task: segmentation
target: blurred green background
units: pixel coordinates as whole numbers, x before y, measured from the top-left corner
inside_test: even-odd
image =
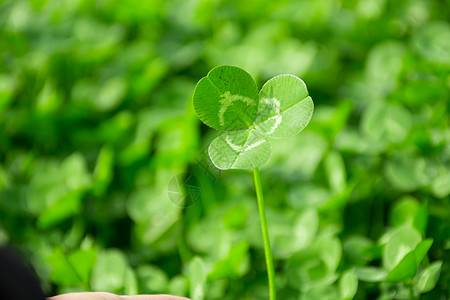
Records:
[[[268,299],[267,282],[259,218],[251,173],[242,171],[217,172],[210,165],[205,149],[217,133],[201,124],[193,111],[191,98],[196,82],[215,66],[225,64],[242,67],[254,77],[259,87],[273,75],[292,73],[305,80],[316,106],[311,124],[297,137],[273,143],[273,155],[261,170],[276,270],[279,299],[410,299],[410,291],[423,294],[422,299],[449,299],[450,284],[450,23],[450,0],[423,0],[395,1],[375,0],[256,1],[180,0],[0,0],[0,244],[12,246],[33,265],[47,295],[73,291],[94,290],[121,293],[168,293],[202,299]],[[387,283],[381,276],[393,257],[402,259],[405,249],[385,246],[394,233],[410,242],[409,235],[434,241],[423,262],[412,267],[415,277]],[[167,195],[168,183],[178,174],[193,175],[202,193],[193,203],[177,203]]]

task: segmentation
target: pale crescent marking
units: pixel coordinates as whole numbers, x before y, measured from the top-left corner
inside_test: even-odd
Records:
[[[227,144],[236,152],[240,152],[250,150],[257,147],[262,144],[266,142],[265,140],[261,140],[254,143],[246,146],[236,145],[231,141],[229,136],[227,136],[226,139],[225,138]]]
[[[272,134],[278,127],[281,124],[282,120],[282,116],[280,113],[281,108],[280,107],[280,102],[275,98],[262,98],[260,101],[265,104],[273,106],[275,110],[276,115],[273,116],[269,118],[260,124],[263,124],[270,120],[275,120],[275,122],[272,126],[267,132],[267,134]],[[261,127],[261,125],[258,126]]]
[[[228,91],[221,95],[221,100],[220,98],[219,102],[221,105],[218,116],[220,125],[223,126],[225,125],[224,115],[228,108],[236,101],[241,101],[249,105],[255,105],[254,101],[250,98],[244,96],[238,95],[233,95]]]

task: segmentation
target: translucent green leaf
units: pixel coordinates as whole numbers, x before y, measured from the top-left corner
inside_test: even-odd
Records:
[[[323,104],[319,107],[314,108],[314,128],[318,129],[322,133],[327,137],[333,139],[337,134],[343,130],[347,123],[351,113],[354,107],[350,100],[341,100],[333,106]]]
[[[434,196],[438,198],[442,198],[447,197],[450,193],[450,184],[448,184],[450,181],[450,170],[446,170],[440,174],[434,179],[432,183],[431,190]]]
[[[138,294],[138,283],[137,279],[136,274],[133,269],[129,266],[127,266],[124,273],[123,284],[123,293],[127,295],[133,295]]]
[[[337,268],[341,260],[342,254],[342,245],[339,239],[334,237],[332,238],[328,239],[324,239],[323,238],[322,243],[319,243],[320,247],[320,251],[322,258],[329,270],[331,270],[335,271]]]
[[[335,140],[335,145],[336,149],[342,152],[359,153],[365,153],[374,151],[371,146],[369,149],[368,140],[363,137],[355,128],[346,127],[338,133]]]
[[[374,267],[369,267],[371,266],[367,267],[355,268],[355,272],[359,279],[363,281],[370,282],[379,282],[383,281],[386,277],[387,273],[386,271],[380,268]]]
[[[413,226],[423,235],[425,235],[428,223],[428,212],[427,203],[423,203],[419,208],[416,214],[413,222]]]
[[[383,255],[383,263],[384,267],[388,270],[392,270],[408,253],[412,251],[421,240],[421,236],[419,232],[412,228],[400,228],[393,232],[384,248]]]
[[[195,257],[191,262],[189,266],[190,289],[190,296],[192,300],[203,300],[205,296],[205,292],[206,274],[202,260],[198,257]]]
[[[250,130],[232,131],[226,132],[212,141],[208,149],[209,155],[212,161],[217,168],[225,170],[228,169],[252,169],[260,166],[266,162],[270,156],[271,152],[271,144],[269,140],[256,130]]]
[[[379,151],[385,148],[388,143],[400,143],[407,137],[413,122],[411,113],[403,107],[388,104],[381,102],[374,102],[364,112],[360,125],[362,132],[371,144],[372,151]]]
[[[403,281],[413,277],[416,273],[418,267],[420,263],[428,251],[432,244],[432,239],[428,239],[423,241],[418,244],[414,250],[405,255],[401,261],[390,271],[386,277],[386,282],[394,282]]]
[[[347,175],[344,161],[341,155],[335,151],[330,152],[325,160],[325,168],[330,188],[333,192],[337,194],[342,192],[345,188],[347,184]]]
[[[317,236],[312,244],[292,255],[288,260],[286,272],[291,285],[305,292],[314,286],[325,285],[330,285],[338,279],[338,275],[336,274],[336,270],[341,260],[342,254],[342,246],[339,239],[333,234],[326,233],[321,236]],[[329,228],[332,232],[334,229]]]
[[[75,285],[87,287],[89,286],[89,281],[96,258],[96,250],[93,248],[79,249],[67,255],[63,252],[61,248],[57,247],[53,251],[52,255],[47,260],[52,269],[50,275],[51,279],[56,283],[60,285],[64,285],[75,286]]]
[[[136,222],[135,231],[137,237],[143,244],[152,244],[171,228],[178,218],[182,207],[174,204],[168,195],[168,191],[157,188],[139,188],[132,194],[126,204],[127,211],[132,220]],[[161,178],[165,175],[159,174],[157,175]]]
[[[128,267],[128,263],[126,258],[124,254],[119,250],[113,249],[111,250],[107,250],[99,253],[92,274],[91,282],[91,286],[94,291],[100,291],[116,293],[121,291],[124,286],[124,279]]]
[[[418,200],[410,196],[405,196],[395,203],[390,212],[389,218],[390,222],[393,226],[410,225],[412,224],[416,213],[421,205]]]
[[[385,281],[390,282],[396,282],[403,281],[414,276],[416,272],[415,259],[415,257],[414,252],[409,252],[409,253],[405,255],[398,265],[391,270],[386,277]]]
[[[357,291],[358,287],[358,278],[354,270],[350,268],[350,270],[345,271],[342,275],[339,281],[339,287],[340,295],[342,300],[352,300],[355,295]]]
[[[91,181],[91,177],[87,169],[87,163],[85,157],[80,153],[76,152],[67,157],[61,164],[61,176],[64,178],[67,189],[71,190],[76,189],[82,189],[86,188],[90,185]]]
[[[304,129],[311,119],[313,113],[314,105],[312,100],[308,93],[305,83],[299,78],[293,75],[279,75],[266,82],[259,93],[259,104],[258,111],[255,122],[255,128],[272,138],[284,138],[294,136]]]
[[[329,283],[325,284],[313,285],[309,288],[303,293],[302,294],[300,298],[295,298],[293,299],[306,300],[334,300],[339,299],[339,292],[333,284]],[[280,298],[283,299],[285,298]]]
[[[417,267],[423,259],[433,243],[433,239],[427,239],[418,244],[414,250],[414,251],[416,262]]]
[[[295,239],[292,243],[296,250],[298,249],[302,249],[306,247],[311,244],[316,236],[318,230],[319,224],[319,216],[318,212],[314,209],[309,208],[304,210],[296,219],[292,227],[293,233],[292,231],[291,237]]]
[[[329,200],[332,196],[329,190],[320,186],[312,184],[308,184],[304,185],[299,185],[289,191],[288,195],[288,199],[289,203],[293,208],[298,209],[302,209],[306,207],[311,207],[315,208],[320,207]]]
[[[271,240],[273,255],[276,258],[287,258],[298,252],[299,250],[308,248],[313,242],[317,235],[319,224],[319,216],[316,209],[307,208],[298,213],[289,214],[277,212],[270,212],[268,218],[271,225],[269,229],[269,235]]]
[[[96,107],[99,111],[108,111],[113,109],[119,105],[123,99],[125,95],[127,87],[127,81],[122,77],[116,77],[108,80],[102,85],[96,97],[94,97],[94,103]]]
[[[53,160],[45,160],[43,159],[38,162],[31,179],[29,188],[27,192],[27,210],[33,214],[41,214],[50,206],[67,193],[67,189],[64,183],[64,178],[61,174],[58,162]],[[45,173],[45,176],[40,175]]]
[[[68,262],[66,258],[60,249],[58,249],[48,258],[48,262],[51,267],[50,277],[53,282],[60,285],[82,285],[81,279],[74,271],[72,267]]]
[[[441,21],[430,23],[423,27],[414,35],[413,40],[413,44],[415,49],[422,57],[431,62],[445,64],[450,66],[450,27],[448,23]]]
[[[175,275],[170,281],[168,287],[168,293],[171,295],[177,296],[181,296],[182,297],[187,295],[188,285],[188,279],[183,275]]]
[[[248,253],[249,243],[244,241],[232,247],[229,252],[227,257],[217,262],[212,271],[209,273],[208,278],[210,280],[215,280],[225,278],[237,278],[243,275],[247,271],[249,266]]]
[[[114,157],[114,153],[112,147],[104,146],[100,151],[96,164],[92,181],[92,188],[93,192],[96,196],[100,196],[105,192],[111,181],[113,177]]]
[[[437,283],[440,275],[441,269],[443,262],[441,261],[437,261],[428,266],[428,267],[420,272],[418,276],[418,279],[414,287],[416,292],[419,293],[425,293],[433,289]]]
[[[428,221],[428,217],[427,204],[420,204],[417,199],[410,196],[405,196],[396,202],[390,211],[389,218],[391,226],[398,227],[405,225],[410,226],[412,225],[423,234],[426,229]]]
[[[271,159],[268,161],[265,172],[270,174],[270,176],[298,185],[300,180],[306,182],[313,182],[313,177],[324,155],[329,148],[327,140],[321,135],[312,131],[305,131],[294,138],[283,140],[272,140],[272,152]],[[298,201],[304,201],[305,204],[317,201],[310,201],[310,198],[303,197]],[[315,207],[321,206],[318,202]],[[323,197],[319,197],[324,201]]]
[[[96,260],[97,254],[97,250],[94,248],[89,248],[85,249],[80,249],[76,250],[69,255],[68,259],[72,266],[75,272],[77,273],[83,284],[88,285],[93,268]]]
[[[240,68],[232,66],[220,66],[211,70],[206,77],[202,78],[198,83],[195,89],[193,97],[193,105],[199,119],[207,125],[218,130],[236,130],[248,128],[251,126],[255,119],[258,107],[258,92],[257,87],[252,77],[245,71]]]
[[[144,265],[137,268],[136,271],[138,276],[139,288],[139,293],[144,294],[152,294],[165,293],[168,285],[168,277],[166,273],[158,267],[149,265]]]
[[[42,112],[47,112],[56,110],[61,102],[61,97],[62,99],[60,92],[55,88],[53,84],[48,81],[44,86],[36,98],[36,109]]]
[[[54,226],[63,221],[69,217],[79,212],[81,208],[81,198],[82,194],[78,191],[72,191],[61,197],[44,211],[38,218],[37,223],[38,228],[43,229],[47,229]]]
[[[402,43],[395,41],[384,41],[374,46],[368,54],[366,64],[365,73],[372,96],[378,96],[382,97],[391,92],[397,87],[397,79],[402,69],[402,62],[406,48]]]
[[[392,185],[392,186],[401,191],[408,192],[413,191],[428,183],[428,179],[426,175],[426,163],[423,157],[419,157],[412,155],[408,153],[402,153],[398,152],[393,158],[386,162],[386,166],[384,171],[386,178]]]
[[[356,235],[348,238],[344,241],[343,247],[344,253],[348,259],[356,264],[363,264],[371,259],[373,255],[367,251],[372,248],[374,244],[373,241],[368,238],[363,236]]]

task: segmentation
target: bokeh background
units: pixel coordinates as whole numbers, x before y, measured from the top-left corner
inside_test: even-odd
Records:
[[[196,82],[215,66],[225,64],[242,67],[254,77],[259,87],[273,75],[293,73],[305,81],[316,106],[310,125],[298,137],[274,142],[272,156],[261,170],[277,277],[278,299],[352,299],[357,283],[356,299],[413,299],[409,292],[423,293],[422,299],[450,299],[450,132],[449,128],[450,92],[450,1],[440,0],[317,0],[313,1],[265,0],[230,1],[208,0],[0,0],[0,244],[12,246],[34,269],[48,295],[73,291],[97,290],[128,294],[143,293],[168,293],[200,299],[267,299],[267,281],[258,213],[251,172],[239,171],[217,172],[210,164],[205,149],[217,133],[201,124],[193,111],[191,98]],[[420,238],[434,241],[421,265],[413,267],[416,277],[395,283],[383,282],[386,256],[405,255],[400,248],[386,254],[386,242],[399,227],[419,233]],[[173,178],[192,178],[197,189],[183,202],[168,196],[179,192]],[[434,272],[426,273],[431,291],[419,290],[420,275],[432,265]]]

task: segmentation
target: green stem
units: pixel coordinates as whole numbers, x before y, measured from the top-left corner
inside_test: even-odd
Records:
[[[260,174],[258,168],[254,168],[254,178],[257,197],[262,229],[264,245],[266,262],[268,277],[269,286],[270,300],[276,300],[275,274],[269,236],[265,208],[261,183]]]

